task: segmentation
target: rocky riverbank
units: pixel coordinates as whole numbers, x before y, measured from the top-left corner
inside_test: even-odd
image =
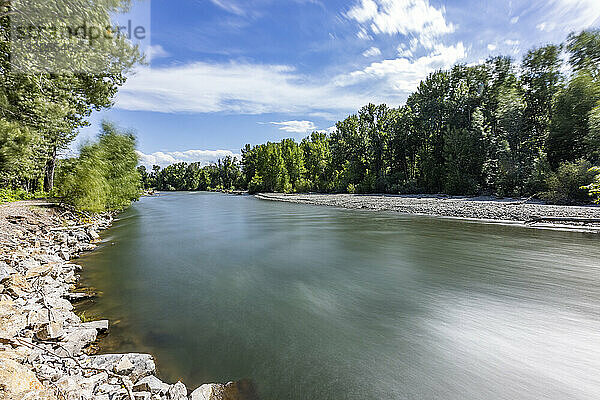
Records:
[[[71,261],[84,252],[94,250],[99,239],[99,232],[109,227],[113,221],[112,214],[83,217],[49,203],[33,201],[0,205],[0,399],[11,400],[218,400],[256,399],[255,390],[250,382],[204,385],[191,392],[183,383],[167,384],[158,379],[154,358],[147,354],[124,354],[94,355],[94,344],[100,335],[110,330],[110,321],[83,321],[74,311],[72,303],[90,295],[75,289],[81,267]]]
[[[514,222],[542,228],[555,228],[580,230],[594,232],[600,232],[600,223],[585,221],[595,219],[600,220],[600,206],[564,206],[550,205],[534,200],[502,199],[491,197],[466,197],[431,195],[363,195],[341,194],[291,194],[269,193],[256,195],[260,199],[275,201],[331,206],[343,208],[382,211],[391,211],[409,214],[491,221]]]

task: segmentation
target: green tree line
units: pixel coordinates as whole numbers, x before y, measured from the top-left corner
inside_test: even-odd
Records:
[[[600,164],[600,30],[590,30],[570,35],[563,45],[548,45],[530,50],[518,65],[510,57],[494,57],[477,66],[459,65],[430,74],[408,98],[405,105],[396,108],[370,104],[336,124],[336,130],[329,135],[316,132],[298,143],[291,139],[244,147],[239,165],[233,160],[204,168],[194,165],[178,164],[152,173],[156,187],[162,190],[202,190],[206,188],[243,188],[253,192],[294,192],[405,193],[492,194],[502,196],[538,196],[557,203],[589,201],[589,190],[599,191],[592,166]],[[222,179],[223,171],[236,179]]]

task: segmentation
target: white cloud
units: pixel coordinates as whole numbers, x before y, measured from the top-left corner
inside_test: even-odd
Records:
[[[139,158],[139,164],[150,168],[154,165],[165,167],[172,164],[183,162],[191,163],[196,162],[200,162],[202,166],[206,166],[228,156],[236,157],[241,160],[241,155],[232,152],[227,150],[217,150],[213,151],[209,150],[188,150],[181,152],[157,152],[150,154],[145,154],[139,151],[136,151]]]
[[[547,0],[542,8],[543,21],[537,25],[538,30],[548,32],[558,30],[564,33],[568,33],[572,31],[580,31],[596,24],[600,21],[600,1],[596,0]]]
[[[316,125],[310,121],[297,121],[293,121],[271,122],[269,124],[278,125],[280,130],[290,133],[307,133],[313,131],[317,129]]]
[[[160,45],[153,45],[148,47],[145,51],[145,53],[147,57],[150,61],[154,59],[169,57],[171,55]]]
[[[514,16],[516,17],[511,18],[510,23],[512,24],[516,24],[518,23],[520,18],[519,16]]]
[[[380,49],[376,47],[372,47],[370,48],[361,54],[365,57],[371,57],[378,56],[382,54]]]
[[[369,35],[365,29],[363,28],[361,28],[357,34],[357,37],[362,40],[373,40],[373,37]]]
[[[117,95],[116,105],[119,109],[173,113],[179,112],[202,113],[223,112],[245,114],[282,113],[303,113],[332,112],[336,114],[353,110],[372,100],[366,92],[342,90],[328,80],[309,79],[288,66],[238,63],[234,62],[213,64],[200,62],[179,66],[156,68],[140,68],[135,75],[129,78]]]
[[[239,6],[235,3],[229,0],[210,0],[213,4],[229,12],[240,16],[245,14],[244,10]]]
[[[420,42],[427,48],[432,48],[436,43],[435,38],[454,31],[455,27],[446,21],[444,8],[436,8],[430,5],[429,0],[360,0],[346,13],[346,17],[363,25],[364,30],[366,26],[375,34],[386,34],[390,35],[399,34],[413,34],[419,37]]]
[[[503,41],[505,42],[503,43],[508,46],[518,46],[520,45],[520,41],[518,40],[509,40],[511,39]]]
[[[398,56],[402,58],[413,58],[414,56],[413,51],[407,48],[405,44],[401,44],[397,49]]]
[[[376,80],[383,80],[386,84],[382,86],[388,91],[385,95],[390,96],[390,90],[397,92],[402,92],[407,93],[416,89],[420,81],[425,78],[428,74],[438,69],[445,69],[450,67],[460,60],[464,59],[467,55],[465,47],[461,41],[457,45],[453,46],[436,45],[434,51],[429,55],[418,58],[413,61],[406,58],[399,58],[373,63],[364,69],[352,72],[348,74],[338,76],[334,81],[335,84],[342,87],[346,87],[362,83],[362,82]]]
[[[497,45],[493,44],[488,44],[487,47],[488,50],[493,52],[494,51],[497,49]]]

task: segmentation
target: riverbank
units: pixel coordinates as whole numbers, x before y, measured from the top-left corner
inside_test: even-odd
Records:
[[[190,393],[183,383],[167,384],[158,379],[154,358],[147,354],[124,354],[94,355],[94,344],[100,336],[109,332],[110,321],[85,321],[74,313],[73,303],[93,295],[75,287],[81,267],[71,262],[84,252],[93,250],[99,242],[101,231],[110,227],[114,217],[108,214],[83,217],[50,203],[39,201],[26,201],[0,205],[0,398],[8,400],[36,399],[47,400],[203,400],[242,399],[251,388],[249,383],[210,384],[202,386]]]
[[[337,207],[342,208],[381,211],[390,211],[408,214],[484,221],[521,224],[538,228],[547,228],[577,230],[593,232],[600,232],[600,224],[568,221],[561,221],[545,222],[543,218],[555,219],[559,218],[574,219],[600,219],[600,206],[565,206],[549,205],[539,201],[526,201],[515,199],[502,199],[491,197],[469,197],[426,195],[374,195],[340,194],[291,194],[269,193],[255,195],[260,199],[266,200]]]

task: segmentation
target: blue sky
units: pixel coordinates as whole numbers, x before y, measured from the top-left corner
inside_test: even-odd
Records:
[[[314,130],[328,130],[338,121],[369,102],[400,106],[428,73],[458,63],[476,63],[492,55],[509,55],[519,60],[527,49],[547,43],[561,43],[570,32],[600,25],[600,0],[446,0],[153,0],[142,5],[151,11],[151,44],[146,44],[153,55],[150,65],[138,68],[118,94],[113,109],[93,114],[92,126],[83,130],[79,143],[95,135],[100,120],[106,118],[137,132],[142,163],[164,165],[179,161],[201,161],[207,163],[227,154],[237,154],[245,143],[255,144],[287,137],[301,138]]]

